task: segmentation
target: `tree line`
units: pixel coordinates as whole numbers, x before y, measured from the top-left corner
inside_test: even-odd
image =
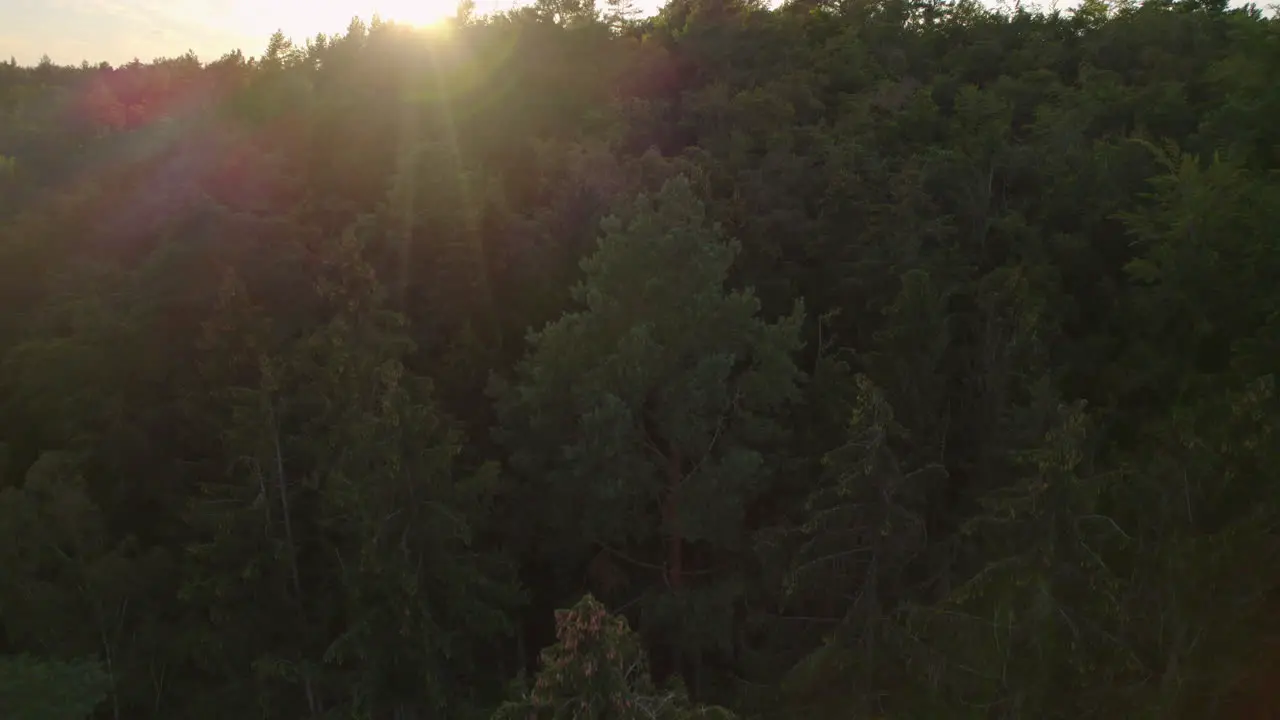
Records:
[[[672,0],[649,18],[620,1],[542,0],[527,8],[481,17],[465,5],[443,26],[424,31],[377,20],[302,41],[275,34],[261,54],[77,66],[0,64],[0,715],[21,720],[204,718],[418,719],[1149,718],[1270,717],[1280,665],[1280,397],[1280,84],[1280,24],[1254,7],[1231,9],[1219,0],[1088,1],[1067,12],[959,0]]]

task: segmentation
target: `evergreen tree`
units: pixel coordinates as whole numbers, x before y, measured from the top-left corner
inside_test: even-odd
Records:
[[[1088,1],[1068,13],[962,0],[794,0],[769,9],[755,0],[673,0],[644,19],[624,0],[545,0],[504,12],[466,2],[440,32],[361,18],[309,40],[275,32],[255,58],[235,49],[206,64],[192,54],[114,65],[0,62],[0,619],[0,717],[465,719],[514,717],[712,717],[793,718],[1261,717],[1273,713],[1280,661],[1276,358],[1280,353],[1280,123],[1280,23],[1259,9],[1211,0]],[[507,681],[537,672],[534,689],[507,694]]]
[[[572,292],[580,308],[530,336],[530,352],[517,368],[513,383],[498,386],[501,439],[512,450],[512,465],[524,485],[521,502],[538,503],[541,540],[552,554],[584,563],[595,555],[595,568],[618,567],[634,593],[648,598],[643,613],[661,646],[694,657],[730,645],[730,621],[749,550],[745,513],[769,487],[783,430],[779,421],[787,403],[796,398],[801,375],[791,358],[799,348],[800,310],[772,325],[758,318],[759,303],[749,291],[729,291],[724,286],[737,247],[709,225],[687,179],[668,181],[656,198],[640,197],[624,216],[606,219],[598,251],[582,262],[585,278]]]

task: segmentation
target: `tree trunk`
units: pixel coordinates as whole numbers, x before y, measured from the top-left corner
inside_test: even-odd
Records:
[[[273,406],[269,402],[268,407],[270,415],[276,475],[284,522],[286,546],[292,583],[296,601],[301,608],[303,601],[298,564],[297,551],[294,539],[288,496],[288,488],[283,465],[283,456],[280,435],[280,429]],[[304,688],[309,710],[312,717],[319,715],[317,700],[308,669],[303,678]]]
[[[669,586],[674,589],[681,587],[683,576],[683,540],[677,528],[678,522],[678,491],[683,478],[683,460],[678,450],[671,450],[667,462],[667,490],[664,506],[664,520],[668,526],[667,569]]]
[[[292,582],[297,599],[300,603],[302,599],[296,549],[292,530],[291,517],[288,499],[288,492],[287,483],[284,472],[279,426],[276,421],[273,407],[269,406],[274,447],[275,472],[281,504],[284,522],[286,545],[286,551],[288,556]]]

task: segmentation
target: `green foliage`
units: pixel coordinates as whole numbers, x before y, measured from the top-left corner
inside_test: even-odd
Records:
[[[279,341],[235,277],[229,275],[208,328],[204,347],[231,367],[209,366],[206,376],[215,378],[249,369],[254,383],[225,390],[227,479],[207,488],[207,498],[195,506],[192,519],[207,535],[190,550],[208,565],[237,563],[242,569],[232,585],[211,585],[198,576],[188,592],[237,633],[244,622],[268,624],[275,613],[291,613],[293,622],[275,626],[276,640],[251,658],[262,682],[281,685],[261,700],[285,705],[304,698],[309,710],[336,704],[357,715],[421,706],[442,712],[461,701],[449,678],[472,670],[469,642],[507,629],[502,609],[516,600],[499,561],[472,548],[472,520],[485,506],[497,471],[488,464],[472,471],[455,471],[460,436],[432,404],[430,382],[407,371],[403,360],[412,349],[401,316],[385,308],[385,293],[364,257],[358,227],[323,245],[315,281],[316,309],[326,318],[300,339]],[[237,367],[235,347],[247,340],[258,352],[256,367]],[[335,623],[331,637],[313,631],[314,623]],[[226,648],[226,662],[253,647]],[[250,598],[242,595],[246,581],[257,589]]]
[[[1280,667],[1276,358],[1280,356],[1279,22],[1256,9],[1210,0],[1087,2],[1068,12],[988,8],[974,2],[674,0],[644,19],[626,1],[543,0],[488,17],[467,3],[442,30],[358,20],[312,40],[274,34],[260,53],[72,67],[0,63],[0,542],[0,716],[124,718],[363,718],[648,717],[840,718],[1249,717],[1278,706],[1271,679]]]
[[[519,700],[506,703],[493,715],[494,720],[532,718],[598,720],[608,719],[627,720],[733,720],[734,715],[721,707],[691,706],[682,688],[658,688],[652,682],[643,649],[623,618],[609,615],[606,608],[588,594],[573,607],[556,612],[557,643],[542,651],[540,667],[533,687]]]
[[[1085,417],[1080,407],[1066,407],[1047,414],[1048,427],[1040,444],[1018,454],[1025,478],[983,499],[984,511],[967,522],[962,532],[984,550],[983,564],[939,605],[913,609],[908,613],[907,632],[921,647],[928,646],[937,664],[929,691],[940,695],[943,708],[970,705],[998,708],[1001,717],[1073,717],[1123,705],[1117,691],[1135,669],[1133,651],[1116,639],[1122,579],[1108,562],[1130,537],[1111,518],[1099,512],[1100,479],[1092,474],[1086,454]]]
[[[656,198],[641,196],[623,217],[607,218],[598,251],[582,262],[586,277],[572,292],[581,308],[530,336],[530,353],[516,368],[516,382],[498,388],[502,439],[512,451],[512,468],[529,480],[547,526],[538,530],[554,547],[582,543],[630,564],[640,591],[660,591],[644,611],[669,642],[695,653],[725,645],[732,631],[724,622],[738,582],[737,556],[746,544],[745,510],[770,487],[770,451],[783,436],[779,419],[787,404],[796,399],[800,375],[791,358],[799,348],[800,308],[774,325],[756,318],[760,303],[749,291],[728,291],[723,287],[737,248],[708,223],[687,179],[668,180]]]
[[[5,717],[15,720],[86,720],[106,697],[109,679],[95,661],[63,662],[39,659],[28,656],[0,656],[0,707],[5,708]]]

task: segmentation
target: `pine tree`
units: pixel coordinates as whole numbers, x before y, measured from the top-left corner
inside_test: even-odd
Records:
[[[572,291],[579,308],[530,336],[530,348],[511,385],[497,385],[501,439],[512,451],[512,468],[525,480],[526,499],[545,517],[545,542],[581,562],[595,554],[594,567],[619,566],[636,582],[633,591],[647,596],[645,632],[657,631],[665,644],[693,655],[728,643],[732,604],[747,549],[746,509],[770,485],[774,444],[783,435],[778,413],[797,396],[801,375],[791,357],[799,349],[800,305],[791,316],[771,324],[758,318],[759,303],[750,291],[727,291],[723,285],[738,248],[709,223],[686,178],[668,181],[655,198],[640,196],[624,217],[606,219],[598,250],[581,263],[587,277]]]
[[[430,382],[407,371],[403,360],[414,350],[401,315],[386,308],[386,292],[365,258],[361,227],[354,227],[320,247],[315,289],[321,320],[300,338],[274,333],[240,283],[229,279],[216,315],[208,326],[213,379],[230,384],[221,390],[228,414],[225,442],[229,471],[224,482],[208,488],[209,497],[196,506],[193,519],[206,538],[192,549],[204,566],[193,596],[236,633],[258,633],[247,647],[225,647],[222,662],[251,661],[261,681],[262,702],[300,713],[462,712],[461,674],[482,681],[474,653],[506,628],[502,607],[517,600],[501,562],[471,547],[473,523],[483,509],[496,473],[490,465],[466,472],[456,466],[461,440],[451,421],[434,408]],[[246,580],[255,588],[251,604],[245,593]],[[288,615],[268,630],[261,624]]]
[[[321,524],[326,552],[338,559],[333,576],[341,580],[343,629],[326,650],[325,660],[342,668],[343,684],[350,689],[350,711],[358,716],[413,715],[462,716],[471,709],[465,689],[501,684],[497,677],[487,676],[477,651],[509,629],[505,611],[518,600],[500,557],[473,548],[475,531],[498,477],[492,463],[468,470],[458,460],[463,440],[451,420],[436,409],[430,381],[409,371],[404,362],[414,348],[407,334],[403,316],[387,308],[386,292],[363,256],[364,241],[354,228],[328,247],[318,289],[332,315],[303,342],[298,371],[305,384],[307,419],[302,427],[320,493]]]

